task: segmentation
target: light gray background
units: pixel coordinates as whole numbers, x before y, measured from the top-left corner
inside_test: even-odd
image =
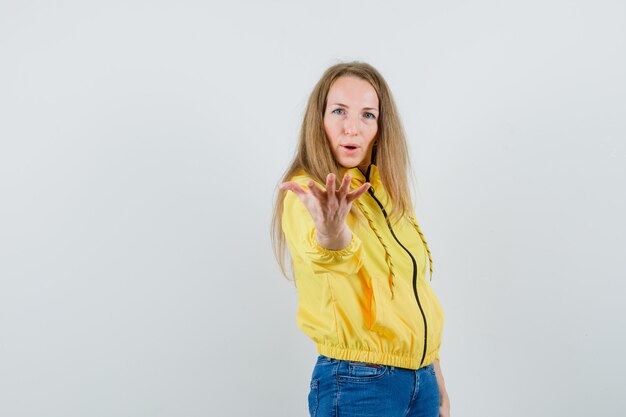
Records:
[[[370,62],[384,74],[395,95],[408,134],[416,179],[416,211],[434,255],[433,285],[447,313],[441,359],[455,417],[624,415],[625,378],[626,122],[626,7],[624,1],[496,1],[348,2],[67,1],[1,1],[0,6],[0,416],[307,416],[308,385],[316,354],[313,343],[295,326],[296,296],[293,285],[280,276],[270,248],[269,225],[275,188],[293,153],[305,101],[325,67],[352,58]]]

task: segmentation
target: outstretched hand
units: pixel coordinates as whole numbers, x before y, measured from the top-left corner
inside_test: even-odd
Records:
[[[336,190],[335,181],[335,174],[329,173],[326,179],[326,190],[319,188],[314,181],[310,180],[307,184],[309,191],[304,190],[299,184],[293,181],[284,182],[280,185],[281,189],[294,192],[303,203],[312,217],[316,227],[316,238],[321,247],[334,250],[345,248],[351,241],[351,232],[345,222],[353,202],[370,188],[370,184],[366,183],[353,191],[350,191],[350,182],[351,178],[349,174],[344,175],[340,187]]]

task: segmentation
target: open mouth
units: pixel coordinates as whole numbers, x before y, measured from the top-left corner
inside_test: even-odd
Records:
[[[343,145],[343,147],[349,150],[356,150],[358,147],[355,145]]]

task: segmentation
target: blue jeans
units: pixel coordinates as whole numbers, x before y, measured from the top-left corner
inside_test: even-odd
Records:
[[[391,366],[341,360],[319,355],[313,371],[308,399],[309,411],[312,417],[439,417],[439,391],[433,364],[414,370]]]

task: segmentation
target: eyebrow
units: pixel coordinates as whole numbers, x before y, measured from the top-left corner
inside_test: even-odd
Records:
[[[361,110],[369,110],[380,111],[376,108],[368,107],[365,107]],[[348,108],[349,106],[346,105],[341,103],[332,103],[331,106],[333,105],[337,105]]]

